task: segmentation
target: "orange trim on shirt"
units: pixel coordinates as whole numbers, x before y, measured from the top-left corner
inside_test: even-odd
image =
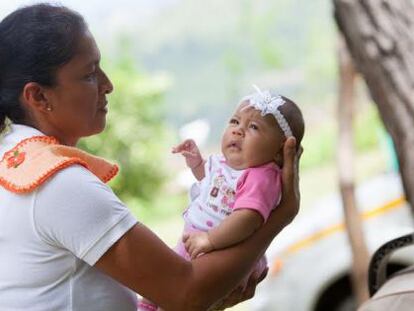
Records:
[[[5,153],[0,163],[0,185],[11,192],[20,193],[25,193],[30,192],[37,188],[52,176],[61,170],[72,165],[78,164],[83,166],[94,174],[102,181],[106,183],[110,180],[118,173],[119,169],[117,165],[109,162],[102,158],[92,155],[77,148],[61,145],[56,138],[47,136],[35,136],[23,140],[10,150]]]

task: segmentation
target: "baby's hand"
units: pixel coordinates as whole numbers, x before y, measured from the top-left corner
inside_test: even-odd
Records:
[[[172,148],[172,152],[175,153],[180,153],[185,157],[186,163],[189,168],[193,169],[202,164],[203,163],[203,159],[198,147],[197,146],[193,139],[187,139],[187,140]]]
[[[183,240],[186,249],[192,260],[193,259],[194,259],[199,255],[203,253],[207,253],[213,250],[214,248],[209,239],[208,234],[207,232],[191,232],[193,233],[188,233],[183,236]]]

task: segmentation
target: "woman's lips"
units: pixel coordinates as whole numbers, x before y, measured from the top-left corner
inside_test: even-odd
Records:
[[[103,105],[98,109],[99,111],[108,112],[108,108],[107,106],[108,102],[106,100]]]

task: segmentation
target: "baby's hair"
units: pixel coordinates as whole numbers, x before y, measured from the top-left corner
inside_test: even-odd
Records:
[[[277,125],[286,137],[289,135],[293,135],[296,140],[296,145],[298,150],[304,135],[304,120],[301,111],[295,102],[290,99],[271,90],[265,90],[263,92],[256,87],[258,93],[249,95],[242,98],[239,105],[245,102],[250,102],[247,107],[251,105],[256,109],[262,111],[262,114],[273,114],[276,120]],[[274,109],[278,115],[275,115]]]
[[[292,133],[296,140],[296,146],[298,150],[304,135],[305,126],[303,117],[302,113],[297,104],[290,99],[284,96],[281,96],[285,102],[279,109],[287,121],[291,129]]]

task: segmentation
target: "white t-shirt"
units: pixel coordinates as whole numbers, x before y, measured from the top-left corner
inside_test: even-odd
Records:
[[[94,175],[82,166],[74,165],[59,172],[33,192],[25,194],[16,194],[8,191],[0,186],[0,310],[12,311],[16,310],[35,311],[59,310],[78,311],[111,311],[118,310],[123,311],[136,310],[136,294],[100,271],[93,266],[104,253],[137,222],[129,211],[108,186],[103,183]],[[22,139],[43,134],[27,126],[13,125],[12,131],[0,140],[0,157]]]

